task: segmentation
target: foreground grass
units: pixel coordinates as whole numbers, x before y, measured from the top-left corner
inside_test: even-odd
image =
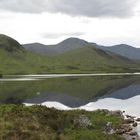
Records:
[[[111,115],[107,115],[107,111],[101,111],[101,110],[93,112],[87,112],[83,110],[64,111],[60,111],[55,109],[50,109],[46,107],[40,106],[36,106],[28,107],[21,105],[1,105],[0,108],[0,139],[3,140],[120,140],[124,139],[114,134],[112,135],[104,134],[103,132],[103,128],[104,128],[107,122],[112,122],[113,127],[115,128],[119,126],[122,122],[122,118],[119,116]],[[77,123],[75,123],[75,119],[79,118],[80,115],[86,115],[89,119],[91,121],[91,125],[89,126],[80,125]]]

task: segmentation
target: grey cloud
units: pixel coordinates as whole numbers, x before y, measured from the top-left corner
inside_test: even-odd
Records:
[[[79,36],[85,34],[82,32],[71,32],[67,33],[45,33],[41,34],[41,37],[46,38],[52,38],[50,39],[54,38],[52,39],[58,38],[64,36]]]
[[[134,12],[134,8],[138,0],[0,0],[0,9],[13,11],[17,12],[36,13],[46,12],[57,13],[61,13],[68,14],[74,16],[78,16],[97,17],[125,17],[132,16]]]

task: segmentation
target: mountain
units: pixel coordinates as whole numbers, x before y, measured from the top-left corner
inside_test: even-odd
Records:
[[[41,66],[39,66],[47,62],[47,58],[41,58],[43,57],[29,52],[25,50],[21,44],[14,39],[5,35],[0,34],[0,74],[18,74],[35,73],[40,72]],[[46,62],[42,61],[45,60]]]
[[[89,45],[89,43],[81,39],[75,38],[69,38],[61,42],[56,45],[53,46],[54,50],[56,50],[56,52],[61,52],[61,53],[76,49],[81,48],[82,48]]]
[[[75,38],[69,38],[55,45],[46,45],[38,43],[26,44],[22,46],[27,50],[31,52],[34,52],[39,54],[48,55],[52,55],[61,54],[75,49],[82,48],[88,46],[92,46],[105,51],[109,51],[116,54],[126,57],[130,59],[136,60],[140,60],[140,49],[138,48],[136,48],[126,44],[122,44],[111,46],[110,47],[106,46],[99,45],[95,43],[91,43],[81,39]]]
[[[0,49],[3,49],[9,52],[17,51],[18,50],[22,50],[23,49],[22,45],[19,45],[21,44],[12,38],[2,34],[0,34]]]
[[[124,71],[126,72],[130,70],[134,71],[138,71],[137,66],[138,66],[136,62],[127,58],[110,52],[106,52],[100,49],[95,48],[92,46],[87,46],[85,47],[76,49],[54,56],[53,57],[53,63],[55,70],[60,70],[65,73],[66,71],[71,72],[75,71],[78,72],[82,71],[83,73],[90,72],[90,73],[95,72],[124,72]]]
[[[105,46],[101,46],[96,44],[95,47],[96,47],[105,51],[108,51],[121,55],[130,59],[136,60],[140,60],[140,48],[136,48],[126,44],[122,44],[116,45],[109,47]]]
[[[49,55],[50,53],[50,55],[55,53],[55,51],[50,47],[46,45],[39,43],[32,43],[30,44],[24,44],[23,47],[27,50],[31,52],[34,52],[40,54],[47,55],[45,54]]]
[[[74,50],[72,49],[82,48],[82,47],[90,45],[88,42],[81,39],[75,38],[69,38],[55,45],[46,45],[38,43],[24,44],[23,46],[26,50],[37,53],[42,54],[50,55],[59,54],[69,51]]]
[[[54,54],[52,55],[41,55],[36,53],[40,53],[36,51],[29,52],[28,50],[23,49],[22,45],[21,45],[15,40],[11,38],[1,34],[0,39],[1,48],[0,51],[0,62],[1,66],[0,69],[0,73],[5,74],[22,74],[49,73],[89,73],[110,72],[138,72],[140,69],[140,65],[138,62],[134,61],[122,56],[113,53],[108,51],[104,51],[95,47],[91,44],[83,40],[82,40],[75,38],[69,38],[58,44],[50,46],[46,46],[41,44],[36,43],[34,44],[30,44],[30,48],[38,47],[39,46],[45,50],[49,50],[48,54]],[[41,48],[40,52],[43,52]],[[24,47],[25,49],[25,44]]]

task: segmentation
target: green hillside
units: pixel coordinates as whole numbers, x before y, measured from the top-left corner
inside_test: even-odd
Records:
[[[134,61],[128,59],[124,57],[119,56],[112,53],[105,52],[101,50],[88,46],[81,48],[76,49],[60,54],[53,56],[44,56],[29,52],[26,51],[18,42],[11,38],[4,35],[0,35],[0,73],[3,74],[16,74],[47,73],[84,73],[105,72],[128,72],[139,71],[140,65]]]
[[[103,72],[128,72],[139,71],[139,64],[134,61],[128,59],[115,54],[109,52],[105,52],[99,49],[98,49],[88,46],[82,48],[73,50],[60,55],[55,56],[50,59],[53,63],[54,67],[54,72],[60,71],[64,73],[67,72],[77,72],[82,73]]]
[[[24,52],[20,50],[19,50],[15,52],[8,52],[2,49],[0,49],[0,65],[1,65],[0,69],[0,73],[5,74],[21,74],[36,73],[40,71],[40,66],[43,61],[42,61],[43,59],[39,56],[26,52]]]
[[[20,43],[10,37],[6,36],[7,35],[0,34],[0,48],[2,48],[9,52],[11,52],[16,51],[20,49],[21,50],[23,50],[23,48],[20,44]]]

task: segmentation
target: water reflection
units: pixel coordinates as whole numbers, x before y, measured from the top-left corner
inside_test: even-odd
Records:
[[[24,102],[29,103],[40,104],[44,102],[50,101],[54,101],[59,102],[65,105],[73,108],[74,107],[82,106],[83,104],[87,104],[88,102],[81,99],[80,98],[67,95],[58,93],[44,93],[39,96],[34,97],[30,99],[25,100]]]
[[[126,87],[113,92],[111,94],[102,96],[101,98],[100,96],[100,100],[102,98],[114,98],[121,99],[125,100],[133,97],[136,96],[140,95],[140,84],[135,84],[137,85],[132,84],[132,85]]]
[[[38,104],[45,102],[53,101],[62,103],[63,104],[70,107],[78,107],[86,104],[90,102],[94,102],[100,99],[107,98],[113,98],[126,100],[127,99],[140,95],[140,77],[138,76],[124,76],[120,75],[122,76],[111,76],[79,77],[71,77],[63,78],[65,77],[51,79],[47,79],[28,81],[18,81],[0,82],[0,102],[3,103],[21,103],[25,102],[29,103]]]

